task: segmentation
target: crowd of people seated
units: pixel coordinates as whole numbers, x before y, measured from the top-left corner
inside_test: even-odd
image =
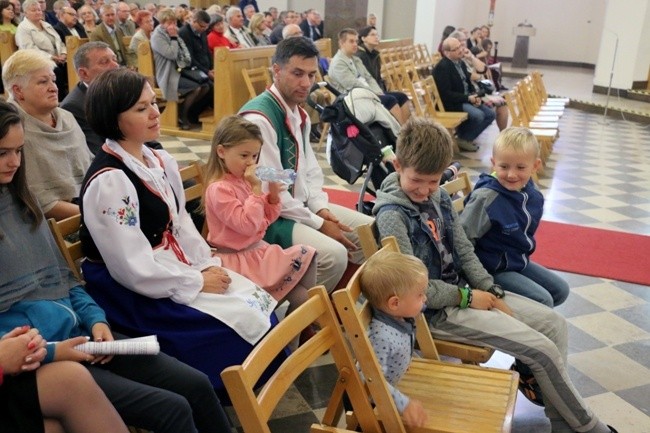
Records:
[[[355,227],[371,223],[374,218],[329,202],[323,187],[323,172],[309,143],[313,126],[303,106],[321,66],[314,41],[323,37],[323,19],[317,10],[259,12],[256,0],[242,0],[239,6],[193,10],[184,5],[159,9],[153,4],[91,2],[87,4],[59,2],[48,12],[40,0],[0,1],[3,30],[14,32],[20,49],[3,64],[2,77],[9,102],[0,101],[0,317],[0,423],[24,432],[93,431],[126,431],[125,424],[158,432],[226,432],[232,427],[216,394],[224,389],[219,373],[226,367],[243,361],[261,337],[278,322],[274,310],[279,301],[290,300],[289,314],[306,299],[306,289],[315,282],[331,292],[337,288],[349,263],[364,261]],[[425,302],[441,337],[462,342],[474,340],[516,356],[516,367],[558,431],[614,432],[590,411],[566,375],[566,322],[550,308],[566,300],[569,286],[543,268],[531,276],[518,268],[488,269],[485,249],[494,245],[499,232],[467,237],[438,182],[451,157],[451,136],[432,120],[409,119],[411,110],[405,94],[388,91],[381,77],[375,16],[369,16],[367,27],[339,31],[339,51],[329,67],[330,78],[340,90],[367,87],[407,130],[398,140],[396,171],[383,183],[375,211],[379,232],[397,236],[401,249],[421,259],[429,272]],[[277,44],[271,69],[274,84],[218,126],[213,138],[204,202],[209,232],[206,241],[188,213],[178,164],[159,144],[160,116],[153,85],[135,70],[138,43],[151,43],[157,84],[166,100],[180,102],[180,127],[189,128],[212,100],[214,75],[211,51],[219,45],[234,49]],[[470,120],[457,131],[465,147],[496,118],[501,129],[500,105],[477,96],[473,83],[489,69],[489,27],[467,34],[450,30],[440,43],[444,57],[433,71],[445,108],[470,113]],[[507,195],[505,159],[519,157],[528,168],[518,187],[534,188],[529,177],[539,164],[538,143],[523,132],[506,130],[493,156],[496,174],[485,182],[500,183]],[[80,214],[85,289],[74,279],[46,226],[45,218],[62,219]],[[83,340],[105,341],[156,333],[163,353],[150,356],[91,356],[74,349]],[[254,173],[257,165],[297,171],[294,184],[286,188],[274,182],[261,182]],[[80,83],[71,90],[59,81],[67,62],[72,62]],[[64,48],[66,35],[90,38],[69,60]],[[482,199],[495,193],[474,193],[467,218],[482,211]],[[526,277],[532,291],[503,291]],[[92,404],[92,427],[83,419]],[[314,330],[307,330],[296,345],[308,339]],[[518,341],[512,335],[512,329],[522,331]],[[75,395],[62,397],[62,388]],[[480,310],[491,310],[490,320]]]

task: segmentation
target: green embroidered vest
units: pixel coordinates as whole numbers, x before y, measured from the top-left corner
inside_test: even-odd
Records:
[[[290,131],[289,122],[286,111],[281,102],[270,92],[267,90],[255,98],[247,102],[239,111],[240,115],[251,113],[262,115],[269,121],[276,133],[277,137],[277,144],[280,154],[280,158],[283,169],[289,168],[297,171],[297,160],[299,145],[297,139]],[[292,236],[292,232],[295,221],[280,217],[277,221],[268,226],[264,239],[267,243],[278,244],[283,248],[287,248],[293,245]],[[301,132],[304,138],[305,129],[304,113],[300,112],[303,119]],[[288,190],[293,196],[293,185]]]

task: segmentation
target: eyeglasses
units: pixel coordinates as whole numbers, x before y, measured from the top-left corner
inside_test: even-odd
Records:
[[[452,49],[450,49],[447,51],[453,52],[457,51],[462,48],[462,44],[460,45],[459,45]]]
[[[63,12],[64,14],[72,16],[77,17],[77,14],[73,12],[69,12],[65,11],[67,12]]]

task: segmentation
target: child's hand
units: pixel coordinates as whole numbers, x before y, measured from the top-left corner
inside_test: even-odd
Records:
[[[422,404],[419,400],[411,399],[409,403],[404,410],[402,414],[402,417],[405,424],[414,427],[422,427],[427,421],[428,416],[427,415]]]
[[[514,317],[512,310],[510,308],[503,299],[501,299],[497,298],[495,303],[494,308],[499,310],[509,315]]]
[[[257,164],[253,164],[249,166],[245,170],[244,174],[244,178],[251,186],[255,191],[255,187],[261,188],[261,182],[260,180],[255,173],[256,167],[257,169]]]
[[[489,293],[482,290],[472,290],[472,301],[470,305],[471,308],[483,310],[489,310],[495,307],[497,299],[495,295]]]
[[[269,204],[276,204],[280,202],[279,194],[285,190],[285,186],[281,183],[277,182],[269,182],[268,187],[268,200]]]
[[[102,322],[99,322],[92,326],[92,335],[93,339],[97,342],[108,341],[114,341],[112,334],[108,325]],[[112,355],[102,355],[95,358],[92,363],[94,364],[96,363],[105,364],[111,361],[113,357]]]
[[[75,346],[89,342],[86,337],[81,336],[79,337],[71,338],[63,341],[56,344],[55,350],[54,361],[62,361],[66,360],[80,362],[90,362],[94,361],[95,357],[91,355],[78,350],[74,349]]]

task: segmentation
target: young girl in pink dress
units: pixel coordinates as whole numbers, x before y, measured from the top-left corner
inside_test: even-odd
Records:
[[[307,300],[307,290],[313,286],[316,280],[315,251],[311,246],[295,245],[287,249],[265,242],[263,238],[269,225],[279,218],[281,207],[279,194],[284,186],[278,183],[269,182],[269,193],[263,193],[261,182],[255,175],[256,164],[262,143],[261,132],[256,125],[239,116],[229,116],[221,121],[214,134],[211,151],[206,171],[206,189],[203,200],[209,232],[207,239],[209,244],[216,248],[216,254],[221,258],[223,266],[248,278],[270,293],[278,301],[285,299],[289,301],[288,314]]]

